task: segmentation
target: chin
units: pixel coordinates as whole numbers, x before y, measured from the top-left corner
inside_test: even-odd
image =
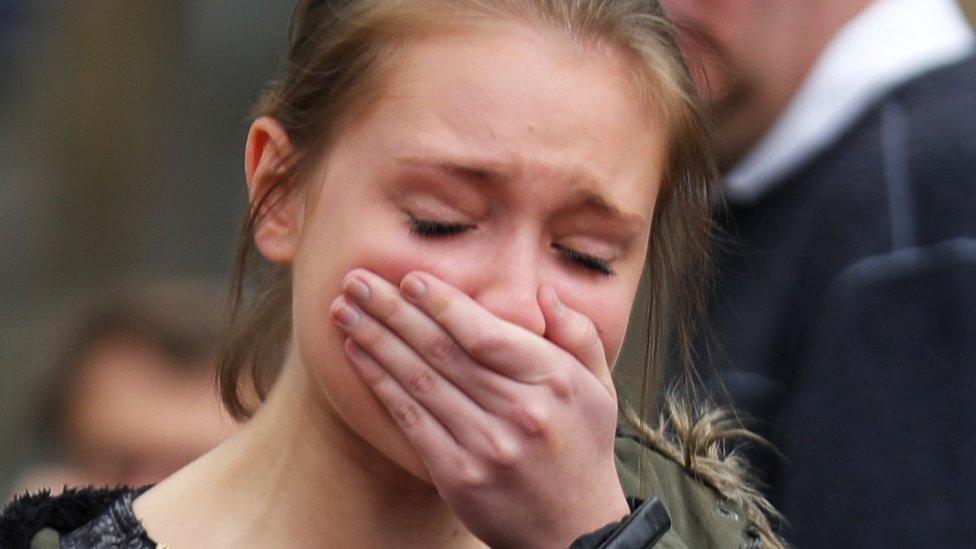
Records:
[[[365,413],[364,407],[353,408],[353,414],[345,414],[341,409],[339,412],[353,431],[385,461],[398,469],[427,484],[434,484],[421,457],[384,407],[369,394],[375,407],[376,414],[371,412],[375,411],[370,407],[369,413]],[[360,383],[364,391],[369,391],[364,384]],[[394,471],[393,476],[400,476]]]
[[[305,349],[311,353],[301,353],[306,364],[316,364],[306,370],[324,394],[330,414],[340,421],[350,437],[338,437],[333,443],[351,446],[344,452],[363,460],[366,466],[377,468],[376,474],[387,476],[394,480],[406,473],[412,478],[432,485],[432,480],[422,459],[390,414],[361,379],[342,353],[342,339],[336,335],[330,349]]]
[[[376,445],[373,446],[378,451],[382,453],[395,464],[417,479],[426,484],[433,486],[433,482],[426,467],[423,462],[420,456],[403,434],[397,431],[396,435],[402,440],[403,445],[397,444],[398,448],[392,449],[389,451],[384,451]]]

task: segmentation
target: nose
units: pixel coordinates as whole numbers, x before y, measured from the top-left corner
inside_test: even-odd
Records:
[[[479,287],[471,295],[477,302],[496,316],[541,336],[545,333],[546,326],[545,319],[537,300],[537,290],[540,284],[539,277],[538,258],[529,247],[511,246],[493,258],[489,258],[481,265],[480,282]]]

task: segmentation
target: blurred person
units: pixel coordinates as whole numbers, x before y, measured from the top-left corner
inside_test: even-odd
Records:
[[[10,70],[0,70],[0,219],[4,228],[0,241],[0,379],[0,492],[7,494],[19,456],[27,369],[21,365],[34,362],[28,340],[42,306],[77,288],[94,287],[123,273],[190,273],[223,277],[229,261],[238,205],[239,142],[246,133],[245,119],[253,93],[274,70],[283,45],[270,26],[283,26],[290,13],[290,0],[233,0],[198,2],[131,2],[124,0],[89,2],[0,1],[0,64]]]
[[[741,429],[718,412],[705,413],[686,391],[656,394],[664,420],[655,428],[634,420],[635,437],[616,436],[618,399],[611,375],[642,271],[658,290],[648,307],[657,322],[645,365],[649,376],[672,372],[682,379],[694,377],[690,348],[705,273],[713,166],[694,89],[659,3],[624,0],[559,2],[544,0],[353,0],[299,2],[293,17],[287,63],[256,107],[243,157],[251,204],[240,236],[235,288],[242,288],[254,252],[268,263],[223,349],[217,370],[227,410],[247,421],[228,441],[155,486],[19,499],[0,518],[1,525],[46,509],[85,508],[74,516],[22,520],[16,541],[41,547],[156,546],[193,547],[569,547],[705,547],[780,546],[768,523],[769,508],[743,476],[743,462],[723,452],[723,442]],[[241,401],[253,389],[262,402]]]
[[[172,280],[141,285],[126,285],[94,298],[72,317],[53,367],[46,371],[38,400],[40,404],[33,451],[35,461],[24,472],[17,491],[48,489],[59,492],[63,487],[137,485],[154,484],[218,444],[233,431],[234,421],[222,411],[214,383],[213,369],[220,337],[223,332],[225,304],[218,291],[203,283]]]
[[[791,540],[801,547],[972,547],[976,540],[971,518],[976,512],[976,410],[971,403],[976,381],[976,67],[973,34],[955,3],[949,0],[663,0],[666,9],[682,30],[682,43],[716,119],[727,206],[717,214],[724,233],[717,262],[718,279],[711,320],[720,340],[716,360],[736,405],[760,420],[759,427],[785,455],[785,461],[765,452],[760,462],[773,500],[793,525]]]

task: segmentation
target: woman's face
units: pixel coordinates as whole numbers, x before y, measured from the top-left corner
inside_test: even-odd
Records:
[[[345,127],[318,171],[302,217],[293,263],[293,352],[323,389],[334,410],[363,438],[405,468],[424,478],[424,468],[400,430],[345,360],[342,335],[330,321],[329,308],[347,271],[360,266],[396,283],[410,270],[425,270],[467,293],[492,314],[541,335],[546,329],[536,296],[540,284],[552,285],[564,303],[588,316],[595,324],[611,365],[619,350],[645,256],[651,215],[660,184],[665,144],[663,130],[638,98],[627,58],[615,51],[582,46],[520,26],[499,26],[487,30],[431,36],[401,52],[385,77],[378,100]]]

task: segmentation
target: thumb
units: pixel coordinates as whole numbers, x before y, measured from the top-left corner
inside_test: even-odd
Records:
[[[544,285],[539,288],[537,297],[542,312],[545,318],[545,337],[575,357],[603,384],[610,394],[615,394],[605,350],[595,325],[590,318],[562,303],[552,286]]]

